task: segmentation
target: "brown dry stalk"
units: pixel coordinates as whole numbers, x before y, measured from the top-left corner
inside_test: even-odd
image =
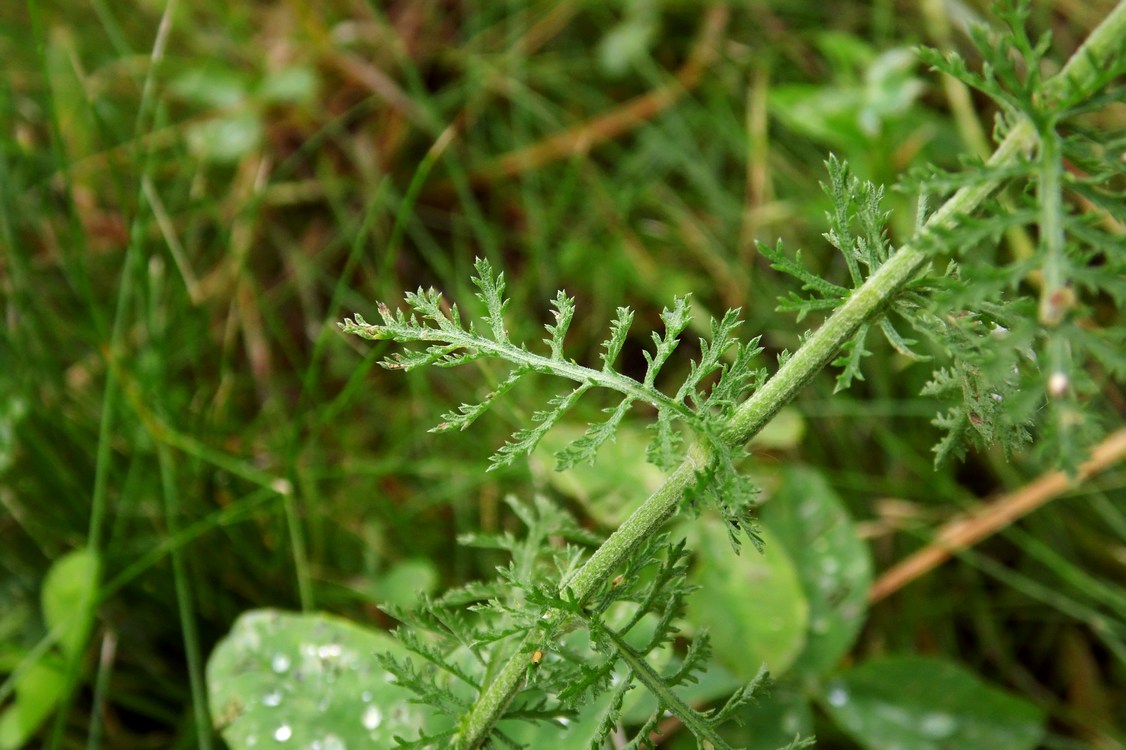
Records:
[[[1126,458],[1126,427],[1111,434],[1094,448],[1089,459],[1081,465],[1076,475],[1070,476],[1064,471],[1048,472],[1024,487],[961,515],[944,524],[929,544],[883,573],[870,589],[869,600],[872,604],[881,600],[940,565],[960,550],[971,546],[1011,524],[1081,483]]]
[[[503,155],[494,160],[470,171],[469,179],[476,186],[489,183],[500,178],[509,177],[554,161],[585,152],[602,141],[610,140],[638,126],[670,107],[697,84],[703,71],[715,59],[719,43],[730,16],[729,8],[721,3],[710,7],[703,20],[700,32],[687,61],[677,72],[673,80],[610,111],[592,118],[576,126],[531,145]]]

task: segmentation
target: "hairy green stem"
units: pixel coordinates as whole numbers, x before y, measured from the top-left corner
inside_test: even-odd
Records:
[[[462,345],[487,353],[491,357],[514,362],[538,372],[545,372],[580,383],[594,383],[600,387],[619,392],[631,399],[648,403],[659,409],[671,409],[691,424],[696,422],[696,414],[685,405],[669,397],[654,387],[639,386],[636,381],[610,370],[597,370],[568,361],[539,355],[509,343],[483,341],[478,339]]]
[[[1039,229],[1040,241],[1044,251],[1044,261],[1042,265],[1042,283],[1039,308],[1039,320],[1044,326],[1055,327],[1063,321],[1071,306],[1066,287],[1065,233],[1063,220],[1064,214],[1061,189],[1063,171],[1060,138],[1053,130],[1046,128],[1040,138],[1037,193],[1040,221]]]
[[[922,267],[929,256],[908,244],[900,249],[845,301],[787,362],[733,414],[721,438],[732,446],[747,442],[822,369],[826,366],[863,323],[873,319]],[[679,508],[688,489],[694,484],[697,472],[708,464],[704,450],[697,444],[684,461],[648,499],[603,544],[564,586],[581,602],[609,580],[638,545],[657,531]],[[544,644],[567,617],[559,612],[528,633],[521,647],[489,685],[464,720],[455,747],[459,750],[478,749],[523,683],[528,655]],[[950,224],[959,215],[973,210],[997,185],[987,184],[963,188],[932,216],[920,233]],[[1028,122],[1014,128],[989,162],[994,165],[1007,163],[1035,142],[1035,131]]]
[[[959,217],[974,210],[1000,183],[996,181],[962,188],[928,219],[925,225],[838,308],[773,377],[736,410],[721,438],[731,445],[741,445],[762,430],[772,417],[825,367],[862,324],[876,318],[927,262],[929,256],[917,246],[928,232],[953,225]],[[664,524],[677,510],[708,457],[696,446],[666,481],[621,525],[564,586],[581,602],[608,582],[633,551]],[[481,747],[513,698],[522,687],[532,653],[546,643],[568,616],[560,611],[545,618],[541,625],[528,633],[520,647],[499,672],[461,723],[454,745],[458,750],[475,750]],[[1057,99],[1072,102],[1090,94],[1116,56],[1121,56],[1126,45],[1126,0],[1122,0],[1047,87]],[[1037,145],[1037,133],[1031,122],[1023,121],[1014,126],[988,162],[996,166],[1008,164]]]

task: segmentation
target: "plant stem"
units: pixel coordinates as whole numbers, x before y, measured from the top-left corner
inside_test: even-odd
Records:
[[[910,241],[899,249],[849,297],[767,382],[736,410],[723,434],[723,439],[731,445],[740,445],[754,437],[817,373],[831,362],[842,346],[849,341],[861,325],[874,319],[921,269],[930,256],[914,246],[918,239],[935,230],[952,226],[959,217],[973,211],[999,184],[999,180],[963,187],[929,218]],[[1007,165],[1036,142],[1035,130],[1027,120],[1014,127],[989,160],[991,166]]]
[[[902,247],[839,307],[774,376],[736,410],[721,438],[731,446],[743,444],[759,432],[818,372],[826,366],[863,323],[875,317],[926,262],[928,255],[908,244]],[[564,586],[581,602],[606,582],[637,547],[675,513],[700,469],[707,465],[707,457],[698,443],[668,479],[616,530]],[[561,612],[528,633],[520,647],[488,687],[463,721],[455,746],[459,750],[477,750],[522,685],[527,666],[524,657],[549,640],[553,632],[567,617]],[[973,210],[997,186],[997,182],[963,188],[932,216],[919,233],[951,224],[957,216]],[[1035,142],[1035,130],[1025,121],[1012,130],[989,162],[994,165],[1007,163]]]
[[[732,446],[742,445],[764,428],[773,416],[825,367],[863,324],[877,317],[925,264],[930,256],[916,245],[930,232],[955,225],[959,217],[972,211],[1000,185],[1000,179],[959,189],[930,219],[827,319],[824,323],[767,382],[736,410],[721,438]],[[675,513],[708,457],[697,445],[665,482],[607,540],[564,586],[582,602],[610,579],[633,551]],[[512,699],[522,687],[531,654],[546,643],[568,616],[558,611],[527,634],[521,644],[463,720],[454,744],[456,750],[474,750],[480,748]],[[1122,0],[1047,86],[1059,99],[1072,102],[1088,94],[1126,47],[1126,0]],[[1037,130],[1025,119],[1013,127],[988,162],[992,166],[1008,165],[1037,144]]]

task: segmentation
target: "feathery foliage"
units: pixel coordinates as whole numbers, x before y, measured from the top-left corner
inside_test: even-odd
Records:
[[[667,482],[592,554],[587,547],[596,542],[543,499],[530,508],[509,502],[529,530],[523,542],[505,534],[468,540],[509,552],[513,562],[499,570],[501,584],[474,584],[427,603],[419,614],[396,614],[415,629],[435,633],[436,641],[405,633],[402,640],[417,660],[387,663],[404,684],[457,722],[442,738],[458,748],[516,745],[497,726],[503,718],[558,722],[599,695],[608,695],[593,748],[617,730],[626,693],[638,683],[656,698],[657,708],[626,747],[646,747],[664,712],[674,713],[704,747],[727,747],[715,729],[749,698],[752,687],[736,692],[727,705],[711,713],[694,710],[678,697],[675,688],[695,679],[710,654],[706,637],[698,638],[675,667],[658,670],[653,659],[675,639],[685,596],[685,547],[660,532],[660,526],[690,498],[723,514],[734,545],[743,532],[756,539],[750,515],[755,489],[737,469],[746,443],[799,389],[830,363],[839,366],[838,391],[862,379],[868,332],[877,325],[895,352],[917,361],[937,360],[925,393],[949,399],[952,405],[934,421],[945,433],[935,448],[937,462],[964,454],[968,447],[999,444],[1010,454],[1030,442],[1072,468],[1100,428],[1088,367],[1097,366],[1119,377],[1126,372],[1126,327],[1106,307],[1126,302],[1122,159],[1106,159],[1126,138],[1086,127],[1084,115],[1120,92],[1108,88],[1126,64],[1112,48],[1119,26],[1081,52],[1053,79],[1040,75],[1050,38],[1030,39],[1024,30],[1030,3],[1003,3],[1000,16],[1011,27],[1001,40],[979,31],[973,36],[986,61],[980,73],[971,72],[961,58],[922,51],[923,60],[992,98],[1000,108],[995,135],[1003,142],[990,160],[911,176],[899,189],[918,192],[917,222],[907,242],[892,242],[882,188],[853,176],[844,163],[830,156],[825,190],[832,202],[825,239],[843,255],[847,280],[822,279],[779,246],[759,246],[774,268],[797,278],[804,294],[788,294],[779,307],[803,318],[813,312],[831,313],[769,380],[755,363],[758,339],[740,344],[736,310],[711,322],[711,335],[674,396],[657,384],[689,321],[687,298],[678,298],[661,315],[664,331],[653,334],[643,378],[633,379],[616,370],[634,315],[619,307],[596,369],[566,357],[566,334],[575,314],[574,300],[561,292],[555,297],[543,354],[512,341],[505,323],[504,277],[478,259],[474,281],[486,314],[481,329],[433,289],[406,294],[407,312],[379,305],[382,324],[369,324],[358,315],[340,325],[345,333],[421,346],[390,355],[387,368],[453,367],[487,357],[510,363],[506,374],[483,400],[446,413],[433,431],[465,429],[524,377],[543,374],[571,382],[492,456],[492,469],[527,455],[587,391],[601,387],[619,398],[582,436],[556,454],[558,469],[591,462],[636,403],[656,409],[646,458],[669,473]],[[1001,241],[1009,232],[1034,224],[1037,243],[1031,254],[1009,253]],[[478,617],[471,624],[458,610],[467,604]],[[422,737],[403,746],[420,747],[436,738]],[[919,338],[899,333],[902,320]]]
[[[564,341],[575,311],[574,300],[560,291],[552,302],[554,322],[546,324],[548,354],[538,354],[511,340],[503,317],[508,304],[503,273],[496,274],[486,259],[476,259],[474,282],[486,312],[482,332],[473,321],[465,322],[457,305],[447,306],[439,291],[419,289],[404,296],[410,313],[378,305],[383,324],[370,324],[359,315],[340,324],[341,330],[370,339],[425,344],[423,349],[394,353],[381,364],[388,369],[411,370],[422,366],[455,367],[486,357],[507,361],[512,366],[494,389],[476,404],[464,404],[442,415],[432,433],[467,428],[522,379],[535,373],[570,380],[575,386],[548,399],[547,408],[533,413],[529,427],[518,430],[490,459],[490,469],[501,468],[530,453],[587,391],[597,387],[615,392],[621,398],[615,406],[603,409],[608,419],[589,425],[582,436],[555,454],[559,471],[581,463],[594,464],[599,448],[612,438],[633,404],[647,404],[658,410],[646,456],[652,463],[668,471],[681,462],[685,428],[710,454],[695,489],[705,506],[717,508],[730,525],[732,543],[738,548],[740,532],[756,541],[751,510],[756,490],[736,468],[745,450],[726,443],[720,436],[735,407],[765,378],[765,370],[754,363],[760,351],[757,337],[746,344],[735,337],[742,322],[737,310],[730,310],[719,320],[711,320],[711,337],[700,342],[700,353],[673,397],[658,388],[657,379],[690,322],[689,297],[679,297],[660,316],[665,332],[652,334],[653,349],[642,352],[647,365],[640,382],[614,369],[628,336],[635,313],[621,306],[601,347],[601,368],[588,368],[564,356]]]
[[[772,263],[772,267],[802,281],[802,290],[811,294],[804,297],[793,291],[780,302],[778,310],[796,312],[799,323],[810,312],[836,309],[858,288],[885,263],[894,250],[887,234],[886,225],[889,214],[882,207],[884,189],[868,181],[862,181],[850,172],[847,165],[831,156],[826,164],[830,180],[821,186],[832,201],[833,209],[826,215],[830,230],[823,235],[827,241],[841,253],[846,263],[851,283],[850,287],[840,286],[810,272],[802,266],[800,251],[792,261],[785,253],[780,243],[772,248],[760,242],[759,249]],[[837,391],[846,389],[856,380],[863,380],[861,361],[870,354],[864,342],[872,325],[878,326],[890,344],[900,353],[913,359],[922,358],[910,348],[917,342],[900,335],[886,315],[877,320],[861,324],[855,335],[843,348],[843,354],[832,363],[843,368],[837,379]],[[891,309],[911,320],[922,302],[914,286],[910,286],[888,302]]]
[[[1089,445],[1104,431],[1096,404],[1090,403],[1097,391],[1086,371],[1093,365],[1120,377],[1126,372],[1126,327],[1119,316],[1105,314],[1108,301],[1120,310],[1126,300],[1126,247],[1121,228],[1126,218],[1126,163],[1105,156],[1122,150],[1123,134],[1094,131],[1083,117],[1109,99],[1122,98],[1121,84],[1113,84],[1097,98],[1090,97],[1124,72],[1121,57],[1090,60],[1097,75],[1080,85],[1065,87],[1061,77],[1046,82],[1041,75],[1051,36],[1030,39],[1026,30],[1031,4],[1027,1],[1001,5],[999,15],[1008,28],[1003,37],[975,28],[972,38],[985,59],[980,72],[970,71],[962,57],[920,50],[923,60],[991,98],[998,105],[997,134],[1002,137],[1022,121],[1034,125],[1037,144],[1007,170],[1009,209],[1001,205],[928,238],[928,252],[956,259],[942,289],[930,296],[930,333],[948,354],[952,364],[937,371],[926,392],[959,396],[961,402],[935,420],[948,433],[935,449],[939,460],[964,453],[966,446],[998,442],[1009,452],[1034,439],[1039,451],[1074,470]],[[1013,226],[1032,226],[1038,239],[1031,256],[1005,255],[997,240]],[[947,189],[951,176],[937,169],[913,179],[914,188],[929,191]],[[991,170],[971,167],[958,176],[958,180],[992,179]]]
[[[917,334],[931,341],[934,356],[943,361],[922,393],[951,400],[952,404],[933,421],[945,434],[935,446],[936,463],[963,456],[968,448],[999,444],[1008,455],[1032,442],[1054,462],[1074,470],[1091,444],[1106,430],[1089,400],[1098,392],[1086,369],[1094,365],[1120,378],[1126,371],[1126,329],[1120,317],[1106,314],[1108,302],[1120,309],[1126,300],[1126,244],[1121,228],[1126,221],[1126,163],[1105,155],[1120,152],[1126,135],[1093,131],[1082,117],[1104,102],[1121,96],[1121,88],[1088,98],[1123,72],[1121,58],[1091,61],[1097,75],[1077,89],[1040,76],[1051,36],[1029,39],[1026,28],[1031,4],[1026,1],[999,5],[999,16],[1009,28],[1002,36],[976,26],[971,34],[984,59],[981,72],[971,72],[962,56],[921,49],[921,59],[991,98],[999,108],[995,136],[1005,138],[1021,123],[1031,123],[1035,137],[1032,146],[1005,163],[965,162],[957,173],[935,168],[913,172],[898,189],[919,194],[919,223],[910,245],[931,257],[930,268],[885,301],[888,314],[905,320]],[[814,275],[777,247],[760,246],[775,268],[797,278],[808,296],[791,293],[778,309],[796,312],[799,321],[810,312],[836,309],[891,257],[881,188],[848,174],[846,166],[830,157],[825,190],[833,202],[826,239],[844,255],[851,285],[846,287]],[[902,355],[919,360],[917,341],[901,335],[887,315],[861,325],[834,363],[842,367],[837,390],[863,379],[860,362],[870,353],[863,344],[870,327],[878,324],[891,346]],[[924,222],[927,203],[956,190],[1001,184],[1001,197],[943,223]],[[1007,254],[1001,240],[1013,229],[1031,227],[1038,240],[1031,255]]]
[[[747,702],[766,679],[764,673],[735,693],[720,710],[699,712],[678,697],[675,688],[694,682],[707,665],[710,653],[705,635],[697,639],[680,662],[668,659],[684,610],[684,598],[693,588],[685,582],[688,555],[683,541],[673,544],[665,534],[652,537],[632,556],[622,573],[585,602],[576,601],[560,583],[576,571],[589,549],[602,541],[541,496],[530,506],[508,497],[506,503],[526,527],[524,536],[471,534],[460,540],[467,545],[505,551],[511,559],[492,584],[474,583],[451,590],[409,613],[390,607],[386,610],[403,624],[395,634],[412,656],[408,658],[383,657],[383,664],[401,685],[453,720],[445,732],[398,739],[400,748],[422,748],[439,741],[449,743],[456,734],[456,725],[498,654],[523,661],[525,691],[506,708],[500,720],[558,723],[572,717],[608,691],[592,747],[597,748],[612,732],[619,732],[623,697],[638,682],[657,696],[658,704],[649,721],[636,731],[630,747],[653,747],[647,737],[667,712],[679,717],[697,737],[718,749],[731,748],[716,731],[719,726],[737,716],[736,709]],[[518,637],[550,620],[542,646],[522,647]],[[499,727],[492,738],[499,747],[519,746]],[[655,656],[665,667],[662,673],[650,664]]]

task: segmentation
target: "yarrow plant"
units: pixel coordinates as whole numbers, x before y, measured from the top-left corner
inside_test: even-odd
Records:
[[[528,455],[585,393],[597,387],[614,391],[620,399],[616,406],[604,409],[608,419],[589,426],[582,436],[556,454],[556,469],[561,471],[581,463],[594,464],[599,449],[612,438],[633,404],[641,402],[655,408],[657,415],[646,457],[662,469],[671,470],[683,459],[684,430],[694,437],[703,467],[692,492],[721,513],[731,529],[732,543],[738,548],[740,530],[747,532],[755,542],[751,509],[755,490],[736,468],[745,448],[726,439],[723,432],[738,403],[767,377],[765,369],[754,360],[761,351],[756,338],[745,344],[733,338],[741,322],[737,310],[730,310],[719,320],[711,320],[711,335],[700,343],[701,357],[690,364],[689,373],[674,395],[668,396],[656,386],[657,378],[690,322],[688,297],[680,297],[660,314],[665,327],[664,334],[652,333],[653,350],[642,352],[648,367],[640,381],[614,370],[635,316],[630,308],[620,307],[602,346],[600,369],[581,366],[564,355],[564,340],[575,311],[574,300],[561,291],[552,302],[553,322],[546,325],[548,354],[538,354],[511,341],[503,317],[509,301],[504,298],[504,274],[495,274],[488,260],[478,259],[473,281],[487,313],[484,334],[471,322],[465,323],[456,304],[447,308],[439,292],[420,289],[405,296],[410,314],[379,305],[383,324],[370,325],[359,315],[341,325],[343,331],[371,339],[426,343],[425,349],[394,354],[382,364],[389,369],[411,370],[422,366],[455,367],[487,356],[511,363],[511,369],[479,404],[463,404],[442,416],[432,433],[467,428],[521,379],[537,373],[572,381],[574,387],[548,400],[547,408],[531,415],[532,426],[517,431],[491,458],[491,470]]]
[[[552,377],[568,384],[493,454],[490,469],[522,459],[590,390],[605,389],[618,400],[583,435],[555,454],[558,469],[593,461],[636,403],[656,410],[647,458],[668,473],[666,481],[609,537],[600,539],[545,500],[508,503],[527,529],[524,537],[475,535],[463,541],[511,555],[496,581],[457,588],[411,612],[393,611],[403,624],[398,637],[415,658],[385,657],[385,666],[424,703],[451,717],[448,724],[399,741],[402,747],[517,747],[497,726],[501,719],[564,722],[597,695],[610,694],[590,747],[597,748],[619,727],[626,692],[640,684],[655,698],[655,708],[625,747],[651,746],[650,733],[672,714],[707,748],[729,748],[717,728],[750,699],[761,678],[734,692],[725,705],[707,712],[691,707],[678,692],[706,667],[710,650],[704,635],[679,655],[673,654],[687,594],[685,543],[661,530],[670,517],[688,507],[718,511],[736,548],[742,536],[760,544],[754,523],[755,487],[738,469],[748,441],[823,368],[837,364],[839,389],[862,377],[869,330],[879,329],[898,353],[937,363],[925,392],[950,400],[934,423],[944,432],[935,449],[938,462],[961,456],[968,447],[998,443],[1012,453],[1029,443],[1072,468],[1101,431],[1089,366],[1126,376],[1126,332],[1118,318],[1099,314],[1105,303],[1126,304],[1126,268],[1123,136],[1087,131],[1081,116],[1122,95],[1114,82],[1125,70],[1126,4],[1119,5],[1056,76],[1043,78],[1049,39],[1030,40],[1025,31],[1028,2],[1000,9],[1010,32],[998,41],[980,31],[975,38],[987,64],[973,73],[959,57],[922,51],[924,61],[987,95],[999,105],[994,156],[953,173],[935,169],[915,174],[900,187],[920,195],[915,234],[898,248],[888,239],[882,189],[858,179],[837,159],[828,160],[829,242],[843,254],[848,274],[846,285],[814,274],[781,246],[760,248],[775,268],[797,278],[802,289],[780,303],[801,317],[818,310],[832,313],[768,378],[756,339],[739,340],[740,313],[731,310],[713,322],[686,377],[675,389],[658,387],[658,379],[689,323],[688,298],[677,298],[661,315],[664,331],[653,334],[643,377],[634,379],[615,369],[634,319],[631,310],[619,307],[596,366],[582,365],[566,356],[566,334],[576,313],[574,300],[561,291],[554,300],[542,348],[512,341],[505,320],[504,276],[479,258],[474,280],[485,315],[478,323],[432,289],[406,294],[406,310],[379,305],[379,324],[357,315],[341,324],[343,332],[406,346],[383,362],[387,368],[456,367],[485,357],[508,363],[507,372],[487,397],[443,414],[433,432],[467,429],[525,377]],[[1035,224],[1038,244],[1028,257],[1005,257],[997,245],[1006,229]]]

